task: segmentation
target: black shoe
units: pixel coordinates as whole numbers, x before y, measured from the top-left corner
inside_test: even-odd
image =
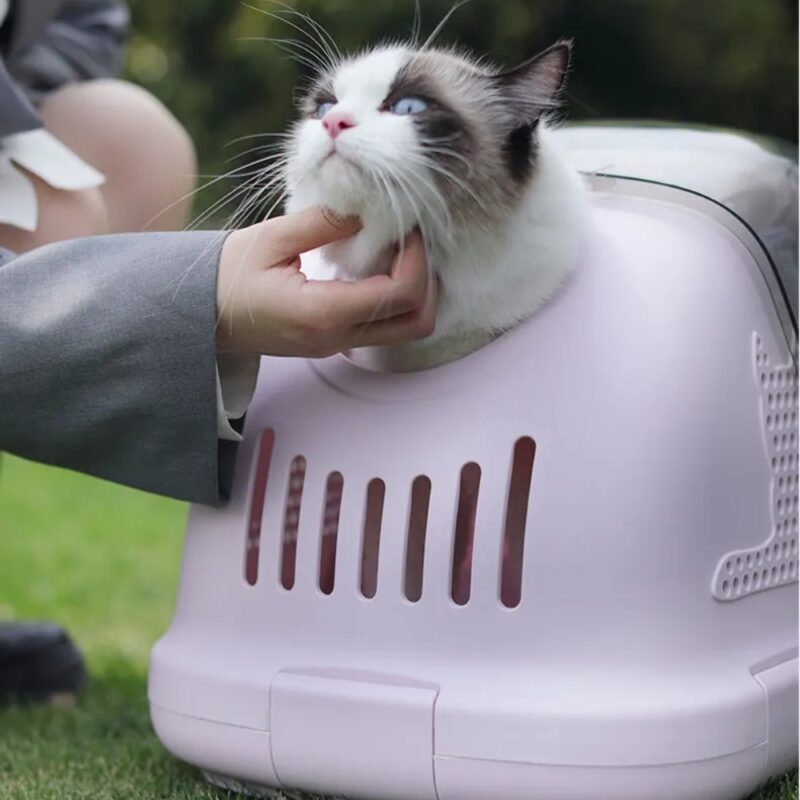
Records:
[[[55,625],[42,623],[4,623],[0,624],[0,703],[60,701],[73,697],[86,681],[87,676],[82,656],[64,630]]]

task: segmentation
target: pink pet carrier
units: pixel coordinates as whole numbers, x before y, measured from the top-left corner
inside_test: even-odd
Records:
[[[788,293],[796,274],[796,172],[789,162],[742,138],[722,134],[667,130],[571,129],[561,134],[590,178],[593,233],[588,255],[569,283],[535,318],[466,358],[428,371],[404,374],[360,366],[342,355],[319,362],[265,358],[238,459],[234,495],[225,509],[192,508],[174,622],[153,651],[149,693],[154,726],[169,751],[200,768],[217,784],[264,794],[283,788],[378,800],[735,800],[796,763],[798,510],[796,327]]]

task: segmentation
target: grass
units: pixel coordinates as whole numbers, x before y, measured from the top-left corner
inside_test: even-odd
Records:
[[[94,679],[74,709],[0,709],[0,799],[9,800],[224,800],[229,794],[206,787],[196,771],[173,760],[162,749],[150,728],[145,697],[146,663],[151,644],[169,623],[177,577],[185,506],[62,471],[41,467],[13,458],[4,459],[0,484],[0,618],[56,619],[68,628],[85,652]],[[752,800],[798,800],[794,775],[763,788]]]

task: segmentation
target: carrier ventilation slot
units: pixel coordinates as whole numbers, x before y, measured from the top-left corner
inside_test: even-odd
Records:
[[[251,502],[245,552],[245,577],[248,584],[255,585],[258,579],[261,534],[267,484],[274,445],[275,435],[273,429],[267,429],[262,434],[258,452],[254,483],[254,488]]]
[[[333,592],[335,581],[336,559],[340,514],[344,481],[342,474],[338,472],[333,472],[328,476],[326,487],[322,521],[320,556],[319,589],[328,596]]]
[[[459,496],[456,514],[452,569],[451,598],[458,605],[466,605],[470,600],[474,539],[478,496],[481,477],[481,470],[478,464],[472,462],[465,465],[461,471]]]
[[[296,456],[291,462],[284,515],[281,545],[281,583],[284,589],[290,590],[294,587],[296,569],[299,523],[306,471],[306,459],[302,456]]]
[[[426,476],[418,476],[413,482],[411,489],[411,497],[406,545],[406,555],[404,585],[404,595],[410,602],[417,602],[422,598],[426,539],[429,507],[430,503],[431,485],[430,479]]]
[[[514,449],[505,521],[501,568],[500,597],[502,604],[508,608],[516,608],[521,602],[522,581],[526,526],[533,467],[536,449],[536,444],[529,436],[518,440]]]
[[[362,596],[368,599],[373,599],[377,591],[380,541],[385,493],[385,485],[383,481],[376,478],[368,483],[365,508],[363,538],[362,542],[360,587]]]
[[[267,512],[283,518],[280,526],[278,583],[288,592],[295,588],[301,515],[310,540],[318,536],[317,586],[322,594],[329,595],[334,592],[344,477],[338,470],[328,474],[323,497],[306,496],[307,458],[298,454],[289,464],[285,503]],[[536,444],[531,437],[522,437],[514,444],[504,522],[498,541],[500,560],[495,599],[510,610],[521,604],[526,532]],[[455,605],[466,606],[471,600],[476,518],[482,472],[478,462],[469,462],[461,468],[455,511],[449,581],[450,596]],[[406,600],[415,603],[422,600],[432,483],[427,475],[418,475],[411,484],[405,539],[404,563],[401,590]],[[382,479],[374,478],[363,488],[364,510],[360,555],[359,592],[365,599],[373,599],[377,593],[386,486]],[[269,428],[262,435],[256,461],[246,541],[244,570],[246,581],[251,587],[258,582],[263,518],[265,513],[267,486],[275,448],[275,432]],[[309,527],[315,515],[302,512],[303,501],[315,505],[321,501],[321,514],[316,532]],[[796,556],[796,540],[792,539],[782,546],[783,556]],[[786,578],[796,577],[796,571],[785,567]],[[795,500],[790,511],[796,514]],[[796,489],[796,477],[790,488]]]

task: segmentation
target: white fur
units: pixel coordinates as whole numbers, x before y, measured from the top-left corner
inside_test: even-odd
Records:
[[[307,120],[299,126],[294,150],[288,163],[288,185],[290,192],[287,208],[290,212],[324,204],[342,216],[359,216],[364,224],[362,232],[350,243],[334,248],[327,253],[329,262],[348,265],[344,276],[353,279],[386,271],[387,264],[380,254],[415,226],[417,215],[413,207],[400,192],[395,192],[392,203],[383,182],[366,177],[365,172],[379,173],[405,155],[417,151],[418,147],[411,120],[380,111],[380,107],[398,73],[409,56],[404,48],[386,48],[376,50],[361,58],[345,64],[337,75],[335,83],[338,110],[354,114],[356,126],[343,132],[334,143],[319,120]],[[312,276],[320,279],[334,276],[319,263]],[[422,179],[424,170],[417,169],[412,180]],[[308,259],[308,270],[315,259]]]
[[[323,204],[343,215],[360,215],[365,228],[354,240],[303,256],[303,271],[312,279],[353,279],[388,270],[392,256],[387,250],[418,223],[426,236],[432,270],[438,275],[442,289],[435,335],[418,347],[434,347],[447,337],[498,332],[510,328],[535,313],[554,293],[579,261],[585,226],[585,197],[581,179],[566,163],[546,127],[541,123],[537,159],[530,185],[512,213],[503,222],[480,227],[448,219],[428,168],[416,162],[422,152],[409,118],[382,112],[378,109],[409,53],[400,47],[376,51],[343,67],[334,85],[340,108],[355,115],[357,126],[343,132],[336,141],[337,154],[329,158],[333,143],[318,119],[302,122],[288,168],[289,211]],[[401,171],[410,188],[411,200],[367,174],[381,163]]]
[[[513,327],[536,312],[556,291],[580,261],[586,226],[586,200],[582,179],[568,167],[550,133],[544,127],[541,132],[535,177],[516,211],[494,231],[465,231],[461,245],[433,267],[439,275],[443,289],[437,320],[436,338],[480,331],[498,332]]]

